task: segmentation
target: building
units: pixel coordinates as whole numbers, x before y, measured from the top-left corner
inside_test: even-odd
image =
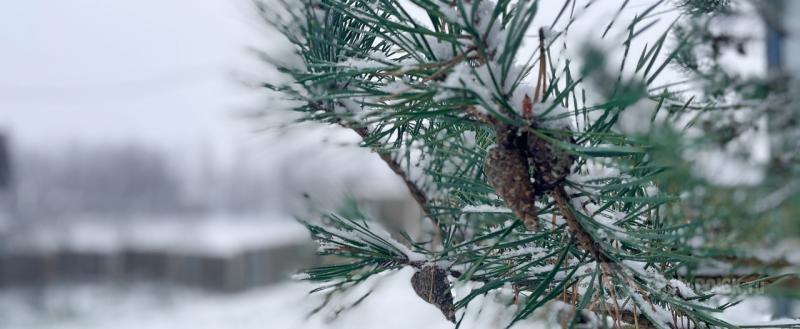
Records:
[[[762,13],[766,26],[766,34],[765,38],[767,67],[770,75],[781,81],[783,77],[800,78],[800,57],[791,55],[800,53],[800,20],[795,18],[800,14],[800,1],[788,0],[772,0],[760,2]],[[793,316],[792,311],[794,306],[792,300],[785,298],[775,298],[773,302],[775,318],[781,318]],[[776,151],[781,152],[780,147],[773,138],[771,148]],[[791,111],[797,111],[797,109],[787,109]]]

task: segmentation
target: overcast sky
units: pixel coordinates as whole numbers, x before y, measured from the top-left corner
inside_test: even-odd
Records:
[[[168,148],[197,143],[208,143],[221,148],[247,130],[232,123],[233,112],[255,104],[249,93],[230,77],[231,71],[244,68],[245,46],[263,44],[256,19],[249,13],[246,1],[218,0],[148,0],[126,1],[76,0],[65,1],[26,0],[22,1],[0,1],[0,129],[10,130],[17,144],[28,146],[58,145],[74,141],[110,142],[131,140],[157,143]]]

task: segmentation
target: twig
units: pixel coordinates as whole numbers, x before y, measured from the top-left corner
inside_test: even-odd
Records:
[[[434,220],[427,205],[428,201],[426,193],[414,182],[410,178],[400,163],[393,159],[389,153],[377,151],[377,148],[373,148],[379,156],[389,167],[389,168],[403,180],[412,197],[418,204],[426,216]],[[362,140],[366,140],[370,135],[367,127],[351,125],[339,118],[336,122],[341,126],[352,130],[358,134]],[[322,111],[329,112],[329,111],[315,103],[309,101],[309,106]],[[438,231],[438,226],[435,221],[434,224]]]
[[[539,72],[535,88],[535,92],[533,102],[538,103],[546,90],[547,80],[546,66],[547,61],[546,60],[545,45],[544,30],[540,28],[539,33],[539,37],[540,41],[539,48]]]
[[[409,176],[400,163],[393,159],[389,153],[383,152],[376,152],[380,157],[388,166],[390,169],[402,179],[414,200],[416,201],[423,211],[425,215],[432,219],[430,211],[427,205],[429,201],[426,194]],[[343,125],[355,131],[363,140],[370,136],[367,127],[355,127]]]

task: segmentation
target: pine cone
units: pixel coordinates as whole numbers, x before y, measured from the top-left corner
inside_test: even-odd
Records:
[[[494,188],[497,194],[502,197],[507,205],[519,219],[523,221],[528,229],[538,231],[539,227],[538,218],[538,212],[535,206],[535,190],[530,178],[527,158],[521,151],[507,148],[501,145],[489,150],[484,163],[484,172],[490,185]]]
[[[528,134],[528,154],[530,157],[537,192],[542,193],[550,190],[565,179],[570,173],[572,165],[575,160],[574,156],[533,134]]]
[[[419,270],[412,276],[411,281],[412,286],[419,297],[431,304],[436,305],[450,322],[455,322],[455,311],[453,301],[453,296],[450,290],[450,284],[447,278],[447,271],[432,265],[428,265]]]

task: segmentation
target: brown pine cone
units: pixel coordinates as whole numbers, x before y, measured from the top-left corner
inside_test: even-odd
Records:
[[[572,165],[575,160],[574,156],[532,133],[528,135],[528,152],[533,170],[533,175],[537,192],[542,193],[550,190],[565,179],[570,173]]]
[[[427,302],[438,307],[449,321],[455,322],[455,311],[453,301],[453,296],[450,290],[450,284],[447,278],[447,271],[436,266],[432,265],[427,265],[415,273],[411,279],[411,284],[418,296]]]
[[[523,220],[527,228],[535,231],[539,231],[538,212],[535,206],[535,198],[536,194],[529,174],[527,157],[520,150],[507,148],[501,145],[489,150],[484,163],[484,173],[489,183],[519,219]]]

